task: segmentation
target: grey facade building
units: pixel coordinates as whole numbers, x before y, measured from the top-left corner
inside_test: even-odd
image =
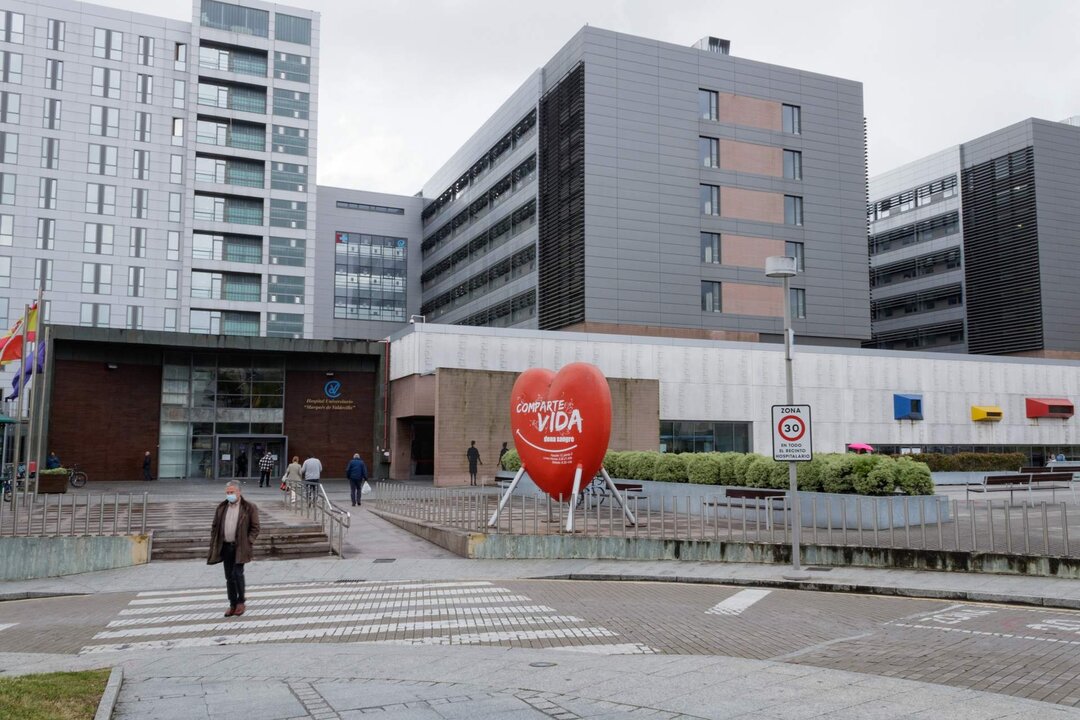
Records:
[[[1075,269],[1080,261],[1077,239],[1078,211],[1073,197],[1080,180],[1080,127],[1069,123],[1029,119],[873,178],[869,206],[873,336],[868,346],[897,349],[929,349],[986,354],[1019,354],[1052,357],[1076,357],[1080,350],[1080,297],[1075,290]]]
[[[424,187],[423,241],[422,312],[431,322],[754,340],[779,334],[783,307],[782,290],[762,273],[766,256],[789,254],[797,256],[802,270],[792,285],[796,330],[806,343],[857,345],[869,336],[864,211],[866,194],[862,84],[729,56],[726,43],[713,39],[688,48],[585,26],[539,71],[530,77]]]
[[[0,190],[0,317],[11,320],[41,287],[45,292],[47,321],[60,324],[218,334],[311,337],[314,314],[314,251],[319,17],[313,12],[252,0],[241,5],[207,0],[195,0],[190,23],[63,0],[35,3],[13,0],[4,6],[0,36]]]

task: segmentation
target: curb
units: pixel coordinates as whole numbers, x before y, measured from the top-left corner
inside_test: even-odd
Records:
[[[110,675],[103,695],[100,701],[95,715],[93,720],[111,720],[123,681],[123,667],[118,665],[113,667]]]
[[[563,575],[547,575],[528,578],[538,580],[617,581],[638,582],[659,582],[754,587],[860,594],[1004,604],[1076,610],[1080,608],[1080,599],[1076,599],[1018,595],[975,591],[865,585],[837,582],[773,580],[758,578],[712,578],[660,575],[624,575],[572,573]]]
[[[39,599],[61,597],[67,597],[84,596],[91,593],[75,592],[28,591],[20,592],[0,593],[0,602],[30,599]]]

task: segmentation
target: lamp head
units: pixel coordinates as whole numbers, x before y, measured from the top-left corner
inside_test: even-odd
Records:
[[[797,263],[796,258],[784,256],[771,256],[766,258],[765,271],[766,277],[775,278],[788,278],[797,275]]]

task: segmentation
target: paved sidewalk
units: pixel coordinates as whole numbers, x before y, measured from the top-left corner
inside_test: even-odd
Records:
[[[170,719],[257,717],[261,720],[360,718],[376,712],[380,717],[425,720],[483,720],[499,718],[609,718],[636,717],[770,720],[823,717],[838,720],[873,718],[1011,718],[1080,718],[1080,710],[983,692],[783,663],[705,656],[621,655],[599,656],[573,651],[502,648],[394,646],[374,644],[292,645],[126,654],[118,663],[124,666],[124,683],[114,717]],[[0,654],[0,667],[16,667],[26,672],[97,667],[101,660],[81,657]]]

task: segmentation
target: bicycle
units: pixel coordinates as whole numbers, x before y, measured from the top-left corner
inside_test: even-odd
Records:
[[[81,488],[85,486],[88,480],[88,476],[85,472],[80,470],[78,464],[74,464],[69,470],[69,475],[68,477],[70,485],[75,488]]]
[[[590,498],[589,505],[595,504],[600,506],[609,496],[609,490],[602,475],[596,475],[591,481],[581,488],[576,507],[580,507],[585,503],[586,497]]]

